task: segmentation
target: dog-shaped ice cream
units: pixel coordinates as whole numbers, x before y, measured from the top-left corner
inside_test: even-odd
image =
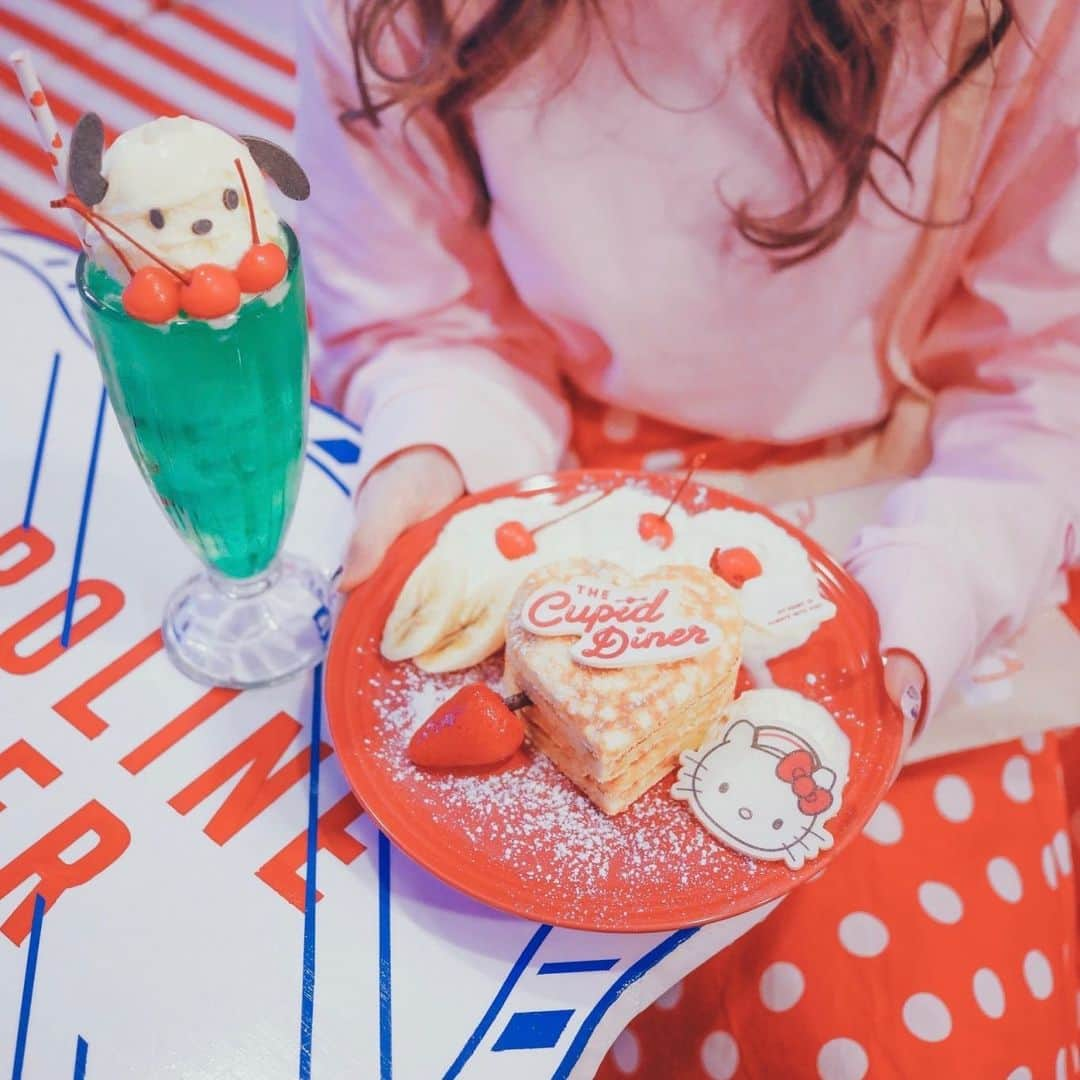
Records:
[[[71,189],[81,202],[128,233],[131,237],[183,273],[207,262],[234,269],[252,245],[252,230],[237,160],[244,171],[260,239],[280,243],[280,222],[268,199],[263,173],[268,174],[286,197],[300,201],[309,195],[309,182],[302,168],[283,148],[253,135],[235,137],[210,124],[184,116],[159,118],[126,131],[105,150],[103,122],[94,114],[89,113],[80,118],[71,136],[68,173]],[[92,258],[120,280],[125,279],[116,256],[94,230],[87,229],[87,242]],[[109,235],[135,268],[152,264],[152,258],[114,232]]]

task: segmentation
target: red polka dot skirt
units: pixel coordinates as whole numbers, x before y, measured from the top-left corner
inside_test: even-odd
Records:
[[[1058,738],[1050,734],[921,764],[906,769],[861,836],[819,877],[789,896],[769,919],[666,993],[619,1037],[598,1075],[605,1080],[629,1076],[652,1080],[819,1077],[823,1080],[974,1078],[1058,1080],[1080,1076],[1074,878]]]
[[[1080,1078],[1077,913],[1073,868],[1080,846],[1080,733],[1065,739],[1048,733],[906,768],[862,834],[822,875],[793,892],[766,921],[671,989],[623,1031],[597,1074],[601,1080],[738,1080],[1072,1080]],[[709,467],[748,470],[778,462],[776,448],[700,436],[572,396],[575,418],[573,448],[584,465],[678,469],[697,453],[707,453]],[[784,449],[783,460],[797,461],[822,451],[818,445]],[[1080,628],[1080,578],[1073,589],[1076,620]],[[1066,776],[1077,790],[1069,807]]]

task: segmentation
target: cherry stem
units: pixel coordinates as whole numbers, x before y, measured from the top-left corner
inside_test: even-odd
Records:
[[[54,208],[62,207],[74,210],[89,222],[100,222],[117,233],[138,250],[163,268],[185,285],[190,285],[190,278],[169,264],[161,257],[142,244],[123,229],[99,213],[90,209],[74,196],[66,195],[61,199],[50,201],[50,206]]]
[[[689,483],[693,475],[705,462],[707,456],[704,452],[698,454],[692,459],[689,469],[672,498],[669,502],[664,512],[661,516],[661,520],[666,520],[671,510],[681,497]]]
[[[61,208],[62,205],[71,210],[81,217],[96,231],[103,241],[113,252],[131,278],[134,276],[134,270],[130,261],[113,240],[109,238],[90,212],[85,207],[82,203],[73,201],[67,205],[61,200],[55,200],[50,203],[51,208]]]
[[[615,489],[610,489],[601,493],[595,498],[583,506],[579,506],[541,524],[530,530],[530,535],[534,536],[539,532],[548,527],[559,523],[594,506],[598,503],[612,494]]]
[[[504,698],[504,703],[509,710],[516,712],[533,704],[532,700],[526,692],[520,692],[509,697]]]
[[[255,213],[248,183],[240,158],[235,158],[234,163],[239,173],[246,200],[252,236],[252,245],[258,245],[259,241]]]

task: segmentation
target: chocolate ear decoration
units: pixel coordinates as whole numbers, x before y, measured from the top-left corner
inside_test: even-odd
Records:
[[[240,140],[246,145],[257,166],[271,177],[282,194],[293,200],[300,201],[307,199],[310,193],[310,184],[306,173],[296,160],[285,149],[270,141],[254,136],[239,136]]]
[[[94,113],[88,113],[80,117],[72,133],[69,146],[68,177],[69,184],[77,197],[89,207],[100,203],[106,194],[108,184],[101,171],[104,142],[104,130],[101,119]]]

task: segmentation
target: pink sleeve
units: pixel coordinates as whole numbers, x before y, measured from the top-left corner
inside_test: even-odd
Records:
[[[901,647],[917,655],[928,674],[931,710],[981,649],[1009,639],[1035,610],[1049,602],[1072,558],[1080,517],[1080,129],[1074,116],[1067,122],[1046,123],[1037,138],[1012,144],[1022,163],[1000,187],[964,265],[960,283],[933,323],[918,368],[938,390],[932,427],[933,461],[921,476],[900,486],[889,499],[880,523],[862,532],[848,564],[875,600],[881,618],[884,648]]]
[[[439,124],[417,111],[403,135],[400,110],[386,112],[378,129],[362,119],[339,122],[341,112],[359,106],[350,47],[341,0],[308,0],[300,22],[297,145],[312,182],[312,196],[302,207],[299,225],[316,338],[315,375],[322,394],[365,427],[364,472],[403,448],[423,444],[441,446],[458,462],[469,488],[475,489],[555,467],[565,442],[567,418],[558,383],[558,345],[553,335],[518,299],[485,229],[470,220],[474,190],[468,171],[458,162]]]

